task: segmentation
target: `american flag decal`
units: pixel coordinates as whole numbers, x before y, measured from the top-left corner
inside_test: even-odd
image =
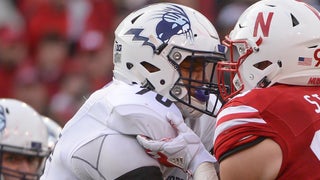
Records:
[[[312,62],[312,58],[300,57],[299,57],[298,61],[298,65],[309,66],[311,66]]]

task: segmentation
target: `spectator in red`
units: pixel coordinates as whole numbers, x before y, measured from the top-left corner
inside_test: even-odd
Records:
[[[83,32],[90,29],[97,29],[107,34],[114,31],[114,20],[116,16],[116,8],[113,1],[109,0],[79,0],[75,1],[55,0],[25,0],[20,2],[18,4],[26,19],[28,31],[28,40],[32,53],[41,36],[49,32],[53,32],[58,33],[66,38],[71,44],[78,41]]]
[[[27,58],[27,48],[21,32],[17,31],[16,31],[8,26],[5,26],[0,28],[0,52],[1,56],[0,57],[0,97],[11,97],[13,96],[12,92],[14,84],[14,77],[17,71]]]
[[[83,66],[83,73],[89,78],[90,86],[90,91],[96,90],[104,86],[108,82],[112,79],[112,71],[113,67],[112,56],[112,42],[108,41],[108,39],[102,31],[96,30],[90,30],[83,34],[79,42],[78,47],[78,51],[75,57],[77,61],[81,62]]]
[[[46,87],[43,83],[41,83],[38,76],[37,71],[33,66],[28,65],[24,65],[23,67],[19,69],[19,70],[14,78],[13,84],[14,84],[12,93],[14,98],[17,99],[21,100],[27,103],[35,109],[40,113],[43,114],[47,114],[48,110],[48,98],[49,100],[48,93]]]
[[[60,85],[61,77],[62,79],[64,69],[69,60],[68,51],[68,44],[65,38],[59,34],[53,33],[48,33],[43,36],[39,42],[35,51],[34,62],[34,67],[36,68],[38,79],[39,77],[40,82],[44,84],[50,97],[58,91]]]
[[[43,0],[45,1],[38,2],[37,6],[34,11],[30,15],[27,20],[27,25],[28,41],[31,52],[34,53],[34,51],[41,38],[47,34],[53,32],[60,35],[62,37],[67,38],[67,33],[68,23],[67,14],[66,1],[62,0]]]
[[[104,33],[109,34],[114,32],[115,26],[114,22],[116,18],[116,7],[113,1],[109,0],[91,0],[92,7],[91,12],[88,17],[86,24],[86,30],[90,30],[94,29],[102,31]]]
[[[80,65],[78,61],[71,61],[65,71],[59,89],[57,93],[53,95],[49,104],[49,115],[56,120],[59,125],[63,126],[73,116],[83,103],[90,93],[89,88],[90,83],[84,71]]]

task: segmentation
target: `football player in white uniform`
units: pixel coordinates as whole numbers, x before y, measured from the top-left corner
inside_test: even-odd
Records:
[[[225,47],[221,46],[218,35],[214,27],[203,15],[191,8],[176,4],[168,3],[161,3],[151,5],[131,13],[120,23],[115,32],[113,61],[114,65],[114,80],[101,89],[93,93],[75,115],[64,127],[53,152],[47,160],[45,170],[41,179],[45,180],[68,179],[154,179],[187,179],[186,172],[194,172],[201,162],[215,162],[214,157],[208,152],[212,147],[213,129],[215,122],[215,116],[221,104],[218,98],[218,90],[214,75],[216,63],[224,59]],[[163,166],[156,160],[148,155],[135,138],[138,135],[155,140],[176,137],[176,132],[167,121],[173,117],[186,120],[198,135],[203,138],[203,142],[206,146],[198,146],[193,150],[198,156],[187,166],[174,155],[163,160],[170,166],[176,166],[180,168],[167,168]],[[190,140],[196,144],[202,143]]]
[[[43,172],[44,162],[45,158],[49,155],[49,150],[47,144],[47,132],[46,127],[41,118],[41,117],[35,110],[25,103],[18,100],[3,98],[0,101],[0,133],[0,180],[33,180],[38,179]]]

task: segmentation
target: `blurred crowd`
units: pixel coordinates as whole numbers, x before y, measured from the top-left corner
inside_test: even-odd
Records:
[[[68,121],[92,92],[97,89],[102,87],[112,79],[112,62],[113,32],[120,21],[132,11],[151,3],[164,2],[160,0],[0,0],[0,98],[16,98],[29,104],[40,113],[55,120],[62,126]],[[243,11],[256,0],[168,0],[166,1],[186,5],[198,10],[206,16],[216,27],[222,39],[230,30]],[[310,0],[307,2],[319,9],[319,0]]]

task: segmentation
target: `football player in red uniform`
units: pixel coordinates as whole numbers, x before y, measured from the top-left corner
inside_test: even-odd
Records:
[[[291,0],[263,0],[254,4],[243,13],[225,41],[232,53],[236,52],[237,58],[231,58],[229,62],[220,63],[217,68],[220,81],[220,90],[225,99],[233,98],[223,107],[218,116],[214,140],[214,152],[220,162],[220,174],[222,179],[320,179],[320,93],[319,89],[320,83],[320,19],[319,12],[309,5],[302,2]],[[225,81],[225,73],[229,74],[231,81]],[[228,90],[225,85],[232,84],[232,88]]]

